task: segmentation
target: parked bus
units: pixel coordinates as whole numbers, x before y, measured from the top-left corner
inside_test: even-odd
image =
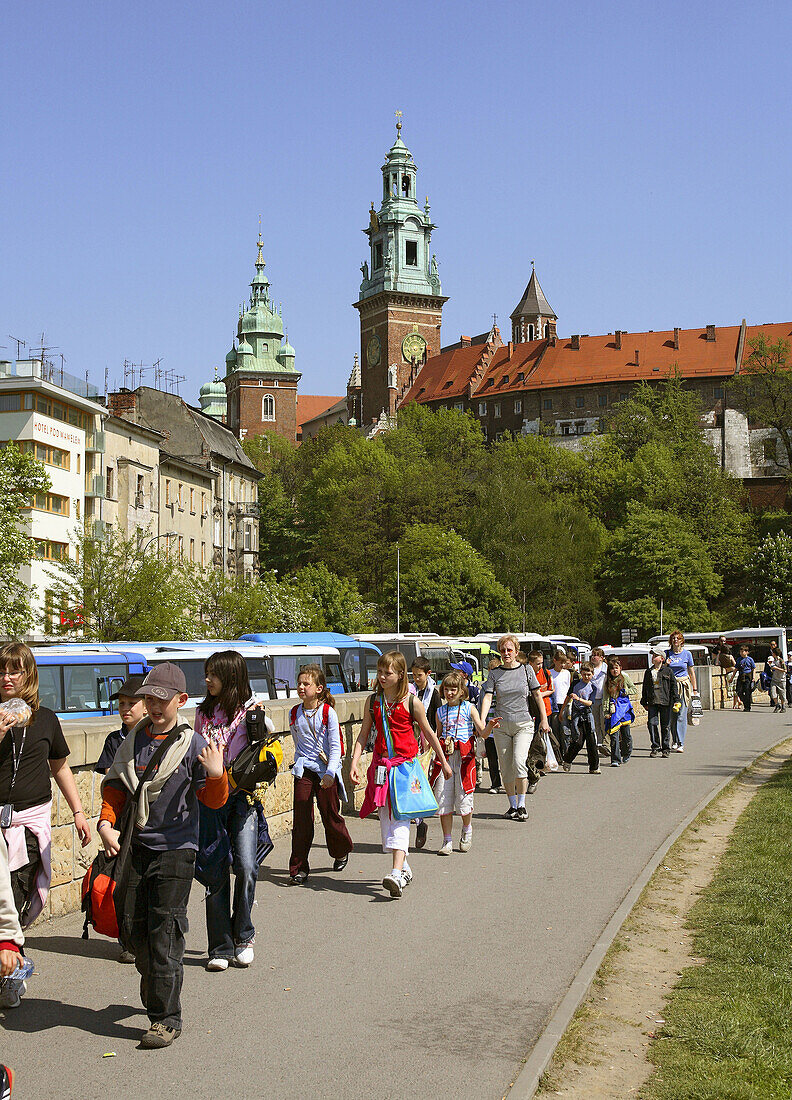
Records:
[[[285,645],[330,646],[337,650],[340,656],[344,672],[350,691],[371,691],[376,685],[376,670],[381,651],[375,644],[336,632],[327,631],[321,632],[267,633],[243,634],[240,640],[255,642],[267,645]]]
[[[498,651],[491,644],[471,637],[456,637],[446,638],[452,650],[452,655],[456,661],[457,653],[461,660],[467,660],[474,668],[474,681],[480,684],[486,681],[488,676],[490,656]]]
[[[555,645],[564,649],[579,669],[580,664],[590,660],[592,648],[591,644],[573,636],[557,635],[553,635],[548,638]]]
[[[439,683],[443,676],[449,671],[454,660],[450,645],[436,634],[406,633],[408,634],[359,634],[354,636],[358,641],[371,643],[379,648],[383,653],[389,650],[397,650],[404,655],[408,669],[417,657],[423,657],[429,661],[433,678]]]
[[[770,641],[776,641],[786,663],[787,657],[787,649],[786,628],[782,627],[757,628],[759,627],[727,631],[714,631],[691,633],[685,633],[685,646],[690,649],[692,644],[698,644],[707,647],[711,653],[716,649],[720,637],[724,635],[735,659],[739,659],[739,648],[743,645],[747,645],[751,656],[758,665],[765,662],[770,653]],[[649,639],[649,644],[668,643],[668,635],[659,635]]]
[[[556,647],[549,637],[531,633],[512,632],[518,639],[520,650],[526,655],[535,649],[543,653],[545,667],[551,667],[553,653]],[[493,652],[497,654],[498,639],[508,632],[503,631],[496,634],[486,633],[476,635],[474,640],[490,643]]]
[[[658,642],[649,643],[634,643],[624,646],[614,647],[606,644],[602,646],[606,661],[611,656],[618,656],[624,671],[641,671],[652,667],[652,657],[651,652],[652,646]],[[710,664],[710,653],[706,646],[694,643],[688,644],[687,636],[685,646],[690,651],[695,667],[702,667]]]
[[[88,653],[75,652],[69,647],[34,647],[32,651],[36,662],[39,678],[39,694],[42,705],[54,711],[62,719],[81,719],[99,717],[117,713],[117,707],[110,698],[129,675],[144,674],[148,669],[145,657],[139,652],[122,651],[107,647],[100,652]]]

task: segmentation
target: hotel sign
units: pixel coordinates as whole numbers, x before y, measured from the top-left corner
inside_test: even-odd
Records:
[[[33,421],[33,430],[42,438],[63,443],[69,443],[81,448],[84,444],[83,434],[67,426],[51,423],[34,416]]]

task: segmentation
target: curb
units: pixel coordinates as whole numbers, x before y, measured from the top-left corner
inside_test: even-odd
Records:
[[[531,1100],[560,1040],[567,1029],[576,1011],[587,995],[606,954],[643,891],[671,847],[700,814],[721,792],[727,785],[744,774],[763,757],[791,738],[787,735],[761,752],[741,770],[720,782],[715,789],[698,802],[692,810],[655,851],[598,938],[568,990],[549,1018],[538,1039],[515,1079],[504,1095],[511,1100]]]

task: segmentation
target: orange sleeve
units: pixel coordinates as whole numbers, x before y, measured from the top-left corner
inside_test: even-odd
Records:
[[[118,786],[112,781],[104,783],[102,794],[102,803],[99,821],[106,820],[114,826],[127,800],[127,792],[125,788]]]
[[[229,785],[227,772],[225,768],[220,777],[207,777],[204,787],[197,792],[198,799],[209,808],[218,809],[225,805],[229,795]]]

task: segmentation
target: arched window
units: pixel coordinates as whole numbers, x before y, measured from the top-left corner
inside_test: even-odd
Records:
[[[533,342],[534,338],[534,325],[529,323],[528,328],[528,340]]]
[[[267,421],[275,421],[275,401],[273,396],[269,394],[264,394],[262,401],[262,420]]]

